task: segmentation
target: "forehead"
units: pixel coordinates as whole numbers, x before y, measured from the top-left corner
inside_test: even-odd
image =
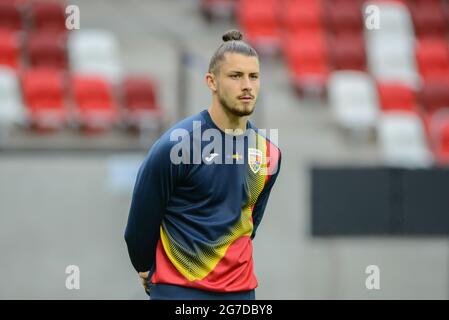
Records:
[[[247,56],[242,54],[236,53],[225,53],[225,58],[222,63],[221,68],[222,71],[227,72],[234,71],[238,71],[244,73],[254,73],[259,72],[259,59],[255,56]]]

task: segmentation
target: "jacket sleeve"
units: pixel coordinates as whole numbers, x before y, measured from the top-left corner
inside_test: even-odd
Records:
[[[150,150],[139,170],[133,192],[131,205],[125,232],[125,239],[127,246],[130,259],[137,272],[145,272],[154,269],[156,248],[160,235],[160,226],[165,213],[166,206],[174,187],[177,177],[177,166],[173,165],[170,159],[170,154],[169,147],[162,145],[158,141]]]
[[[280,170],[281,162],[281,156],[279,152],[279,157],[276,170],[274,174],[270,176],[268,181],[266,185],[259,196],[254,206],[252,215],[253,221],[253,231],[251,236],[251,240],[253,240],[256,234],[257,229],[263,217],[266,206],[272,189],[274,185]]]

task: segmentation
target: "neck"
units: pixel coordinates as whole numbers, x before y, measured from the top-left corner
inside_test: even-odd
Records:
[[[225,108],[218,104],[213,103],[208,109],[208,111],[214,123],[217,127],[223,131],[230,130],[239,130],[243,133],[245,132],[247,127],[247,123],[249,116],[237,116],[227,111]]]

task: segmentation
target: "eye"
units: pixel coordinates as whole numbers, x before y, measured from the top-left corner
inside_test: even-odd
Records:
[[[251,75],[251,79],[257,79],[260,77],[257,75]]]
[[[240,78],[240,75],[236,74],[229,76],[233,79],[237,79]]]

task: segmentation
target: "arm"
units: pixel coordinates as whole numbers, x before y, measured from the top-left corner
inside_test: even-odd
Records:
[[[146,272],[154,268],[155,260],[156,247],[160,236],[160,226],[165,213],[165,209],[176,180],[176,167],[171,163],[169,153],[169,147],[160,144],[160,142],[156,142],[148,154],[139,170],[134,188],[128,220],[125,232],[125,239],[131,261],[137,272]]]
[[[253,231],[251,236],[251,240],[253,240],[256,234],[257,229],[262,219],[271,191],[274,185],[280,170],[281,161],[281,157],[279,152],[279,159],[277,165],[276,173],[270,176],[266,186],[264,188],[258,198],[254,206],[252,215],[253,219]]]

